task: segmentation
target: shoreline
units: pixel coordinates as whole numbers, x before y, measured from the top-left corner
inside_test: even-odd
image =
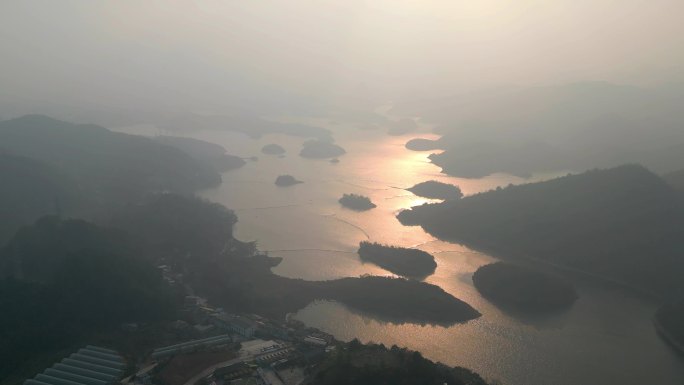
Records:
[[[471,242],[450,238],[442,238],[435,235],[423,227],[422,225],[418,224],[421,228],[437,240],[463,246],[474,251],[488,255],[500,261],[513,260],[521,261],[533,264],[538,266],[572,274],[592,281],[609,285],[616,288],[625,289],[626,291],[652,301],[659,306],[663,304],[663,298],[656,293],[647,289],[632,285],[621,280],[594,273],[589,272],[576,268],[552,262],[547,261],[527,255],[515,254],[509,254],[502,256],[504,253],[498,251],[496,247],[485,243]]]

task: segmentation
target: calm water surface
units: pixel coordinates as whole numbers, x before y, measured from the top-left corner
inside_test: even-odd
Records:
[[[480,266],[496,259],[459,245],[438,241],[417,227],[403,227],[394,217],[400,210],[427,202],[403,189],[420,182],[433,179],[458,184],[466,195],[525,180],[505,175],[495,175],[480,179],[461,179],[444,176],[427,159],[428,152],[411,152],[402,146],[413,136],[391,137],[381,132],[351,131],[336,133],[337,142],[348,151],[336,165],[324,160],[308,160],[297,156],[304,139],[270,134],[256,141],[236,134],[204,131],[193,133],[195,137],[221,144],[232,154],[248,157],[259,156],[244,167],[224,174],[220,188],[204,191],[201,195],[235,210],[239,218],[235,237],[244,240],[256,240],[260,249],[284,259],[273,271],[283,276],[313,280],[324,280],[366,274],[393,275],[379,267],[361,262],[356,252],[359,241],[367,240],[419,248],[434,254],[438,264],[436,273],[425,279],[470,304],[483,314],[479,319],[450,327],[380,322],[333,302],[316,302],[298,312],[295,317],[310,325],[331,333],[341,340],[359,339],[406,347],[420,351],[430,359],[473,369],[488,379],[496,379],[507,385],[600,385],[605,384],[638,385],[649,384],[684,385],[684,361],[659,339],[650,323],[655,305],[618,289],[574,278],[581,297],[571,309],[561,314],[536,317],[526,317],[501,311],[482,298],[472,286],[471,275]],[[378,208],[360,213],[341,208],[337,201],[344,192],[368,195]],[[278,142],[288,150],[285,158],[260,154],[261,146]],[[306,183],[284,188],[274,186],[274,179],[281,174],[290,174]],[[532,179],[543,179],[548,176],[541,175]]]

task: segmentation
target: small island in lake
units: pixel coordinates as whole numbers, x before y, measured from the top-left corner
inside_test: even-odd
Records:
[[[433,274],[437,266],[433,256],[422,250],[390,246],[377,243],[373,243],[364,241],[360,243],[358,253],[363,261],[371,262],[395,274],[410,278],[423,278]]]
[[[459,187],[454,185],[444,183],[432,180],[420,183],[408,189],[407,190],[418,196],[431,199],[453,200],[460,199],[463,195]]]
[[[577,298],[577,294],[573,286],[561,278],[547,274],[521,266],[502,262],[498,262],[480,267],[473,275],[473,284],[483,296],[503,305],[509,305],[519,309],[541,311],[560,309],[572,305]]]
[[[278,186],[285,187],[286,187],[298,184],[303,183],[302,181],[298,180],[292,176],[290,175],[281,175],[276,178],[275,184]]]
[[[440,143],[435,140],[426,139],[422,138],[416,138],[408,141],[405,145],[406,148],[413,151],[429,151],[436,150],[440,149]]]
[[[364,211],[372,209],[377,207],[368,197],[356,194],[345,194],[339,199],[339,203],[344,207],[358,211]]]
[[[305,142],[304,142],[302,150],[300,152],[300,156],[307,158],[318,159],[333,158],[338,157],[345,154],[346,152],[343,148],[333,143],[327,141],[317,140],[310,140]]]
[[[262,147],[261,152],[265,154],[272,155],[281,155],[285,153],[286,151],[283,147],[277,144],[269,144]]]

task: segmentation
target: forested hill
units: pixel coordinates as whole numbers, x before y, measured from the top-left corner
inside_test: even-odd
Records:
[[[171,289],[163,280],[159,270],[153,264],[140,257],[122,233],[78,220],[63,221],[55,217],[44,217],[34,225],[23,228],[0,252],[0,265],[5,267],[0,275],[0,305],[2,312],[0,325],[0,378],[18,381],[34,374],[41,361],[53,359],[63,349],[83,341],[95,333],[118,329],[122,322],[149,322],[161,319],[172,319],[176,301]],[[18,265],[17,269],[7,268]]]
[[[42,215],[62,213],[69,216],[87,216],[95,212],[100,213],[131,201],[135,201],[152,192],[167,191],[186,193],[221,183],[221,177],[213,167],[192,158],[177,148],[158,143],[148,138],[112,132],[99,126],[73,124],[38,115],[31,115],[0,122],[0,176],[2,183],[0,194],[0,246],[20,227],[31,224]]]
[[[466,92],[451,97],[397,102],[395,110],[435,124],[435,131],[444,136],[429,146],[445,150],[431,156],[432,161],[449,174],[462,177],[479,177],[498,172],[525,175],[562,170],[585,170],[596,167],[606,168],[628,163],[639,163],[658,173],[670,172],[684,167],[684,131],[681,124],[684,119],[684,111],[681,106],[684,89],[682,82],[650,87],[628,86],[603,82],[579,82],[566,84],[532,87],[513,87],[495,88],[476,93]]]
[[[60,210],[73,212],[85,202],[79,201],[84,198],[75,180],[53,167],[41,162],[26,158],[3,153],[0,153],[0,180],[2,184],[0,191],[0,245],[10,238],[18,228],[33,221],[38,217],[49,214],[55,214]]]
[[[90,333],[110,333],[124,322],[148,323],[173,317],[174,304],[183,303],[181,293],[187,285],[214,304],[230,311],[253,313],[281,319],[318,299],[337,301],[358,311],[390,322],[415,322],[444,325],[467,321],[481,316],[477,310],[436,286],[421,282],[387,277],[352,277],[329,281],[308,281],[277,276],[270,270],[281,260],[258,254],[254,243],[240,242],[232,237],[232,229],[237,219],[233,212],[219,205],[193,197],[171,194],[155,194],[140,202],[127,204],[112,218],[102,218],[107,228],[78,220],[62,220],[57,217],[46,217],[19,231],[0,253],[0,302],[3,312],[0,323],[0,378],[10,375],[19,380],[34,375],[37,360],[55,355],[59,349],[85,341]],[[182,283],[167,286],[155,267],[160,265],[177,277],[182,273]]]
[[[15,278],[34,282],[51,283],[55,281],[65,260],[71,257],[75,253],[85,250],[90,252],[121,255],[130,255],[135,254],[133,244],[127,236],[118,230],[100,228],[93,224],[80,220],[62,220],[55,216],[47,216],[40,219],[33,225],[22,228],[5,246],[0,249],[0,277],[11,276]]]
[[[395,346],[387,348],[383,345],[372,344],[363,345],[357,340],[353,340],[329,355],[315,367],[304,384],[309,385],[377,385],[382,384],[409,385],[483,385],[487,384],[479,375],[461,367],[448,367],[440,363],[435,363],[424,358],[420,353]]]
[[[154,138],[155,141],[164,145],[176,148],[186,153],[194,159],[209,167],[213,168],[218,172],[224,172],[244,166],[245,162],[242,158],[232,155],[227,154],[225,148],[220,145],[192,138],[186,137],[160,136]]]
[[[178,149],[158,143],[144,137],[113,132],[99,126],[74,124],[39,115],[28,115],[20,118],[0,122],[0,148],[5,152],[41,161],[69,173],[92,194],[101,199],[132,197],[151,191],[167,190],[183,192],[220,183],[220,175],[210,168],[205,167]]]
[[[399,219],[406,224],[420,225],[427,231],[440,238],[458,241],[494,252],[501,256],[528,256],[605,276],[669,296],[680,294],[684,291],[684,281],[680,277],[684,267],[684,210],[680,195],[658,176],[638,165],[627,165],[607,170],[596,170],[543,182],[509,187],[439,204],[419,206],[399,214]]]
[[[206,257],[219,255],[229,249],[240,255],[251,255],[255,250],[254,244],[239,242],[233,238],[233,227],[237,222],[237,217],[234,212],[218,204],[205,201],[199,198],[172,194],[155,194],[135,204],[128,204],[112,216],[106,224],[112,227],[124,230],[144,245],[144,255],[153,258],[163,258],[168,263],[188,264],[198,262]]]
[[[679,191],[684,192],[684,169],[664,175],[664,179],[673,187]]]

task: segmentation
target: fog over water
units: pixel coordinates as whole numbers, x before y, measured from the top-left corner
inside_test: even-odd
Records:
[[[457,94],[485,87],[543,85],[595,80],[641,85],[682,81],[684,58],[681,20],[684,4],[677,0],[584,1],[490,0],[476,1],[424,0],[336,1],[324,2],[309,0],[244,2],[209,0],[194,2],[137,1],[95,2],[83,0],[64,0],[57,5],[36,0],[0,3],[0,49],[3,53],[3,70],[0,74],[0,114],[12,116],[40,112],[71,118],[83,117],[94,122],[147,120],[189,111],[219,113],[245,111],[259,114],[320,113],[334,109],[355,110],[402,98],[425,98]]]
[[[136,355],[183,338],[165,336],[186,294],[199,293],[239,316],[266,315],[277,325],[288,316],[346,342],[356,339],[414,349],[430,360],[475,371],[493,385],[683,384],[684,326],[684,159],[684,0],[268,0],[252,1],[218,0],[183,1],[0,0],[0,233],[9,242],[20,229],[49,214],[49,230],[0,250],[0,283],[20,293],[7,300],[8,324],[23,332],[4,353],[25,349],[0,367],[17,385],[66,347],[111,327],[120,334],[122,321],[164,325],[151,348],[103,332],[103,338],[123,342]],[[60,277],[61,267],[46,251],[68,216],[92,222],[80,228],[116,226],[125,233],[132,225],[148,231],[131,249],[149,258],[140,263],[158,281],[134,278],[135,266],[106,282],[133,286],[130,295],[151,290],[150,301],[166,314],[117,315],[81,329],[64,317],[72,335],[22,321],[35,312],[20,298],[38,298],[49,304],[54,282],[31,281],[29,264],[47,277]],[[373,278],[367,276],[397,277],[393,263],[418,270],[434,262],[414,250],[385,249],[382,253],[400,256],[386,264],[360,259],[359,244],[365,241],[424,251],[434,256],[436,271],[422,280],[443,290],[414,281]],[[537,273],[550,290],[526,275],[494,279],[494,295],[472,280],[478,268],[503,261]],[[441,200],[419,197],[406,189],[428,180],[458,186],[466,198]],[[558,285],[568,288],[574,302],[558,310],[536,312],[524,306],[553,303]],[[360,194],[377,206],[365,212],[345,208],[338,200],[345,194]],[[65,340],[46,341],[45,349],[29,340],[58,335]],[[198,226],[184,229],[177,216],[189,215]],[[143,302],[119,301],[139,310],[156,308]],[[279,175],[295,178],[287,188],[274,184]],[[112,257],[129,252],[118,237]],[[99,293],[75,284],[87,299]],[[258,252],[282,259],[275,267]],[[369,287],[382,294],[365,297]],[[65,245],[64,260],[74,255]],[[450,325],[446,320],[472,320]],[[338,344],[341,352],[354,344]]]
[[[193,136],[224,145],[231,152],[245,156],[258,155],[258,161],[251,161],[243,168],[223,174],[224,182],[220,187],[202,192],[203,197],[235,208],[239,218],[235,236],[243,240],[256,240],[260,248],[284,260],[272,270],[279,275],[310,280],[323,280],[367,274],[393,275],[375,265],[362,262],[356,253],[359,241],[368,240],[422,249],[434,255],[438,265],[436,272],[425,280],[474,306],[483,316],[475,320],[446,327],[381,321],[332,302],[315,302],[293,316],[342,340],[358,339],[414,348],[432,360],[471,368],[486,377],[512,385],[552,383],[556,384],[603,383],[642,384],[656,379],[659,384],[679,384],[684,378],[684,368],[679,357],[657,335],[652,326],[652,315],[657,306],[649,300],[626,293],[623,289],[575,275],[567,275],[578,288],[580,298],[571,309],[557,314],[533,315],[503,311],[481,296],[473,286],[471,276],[478,267],[496,261],[495,257],[455,244],[437,240],[418,227],[403,227],[394,216],[398,211],[427,201],[402,189],[422,181],[433,179],[458,184],[467,196],[497,187],[546,179],[557,175],[538,175],[528,180],[501,174],[479,179],[463,179],[444,176],[436,166],[426,161],[427,152],[411,152],[402,145],[416,135],[389,137],[382,132],[365,133],[363,141],[332,124],[337,140],[347,151],[337,164],[322,160],[311,161],[296,155],[304,139],[269,135],[254,141],[240,135],[212,131],[194,132]],[[348,191],[367,195],[379,206],[375,209],[360,214],[341,207],[336,199]],[[274,142],[281,143],[287,152],[284,158],[260,154],[261,146]],[[274,186],[276,175],[291,174],[305,183],[285,188]]]

